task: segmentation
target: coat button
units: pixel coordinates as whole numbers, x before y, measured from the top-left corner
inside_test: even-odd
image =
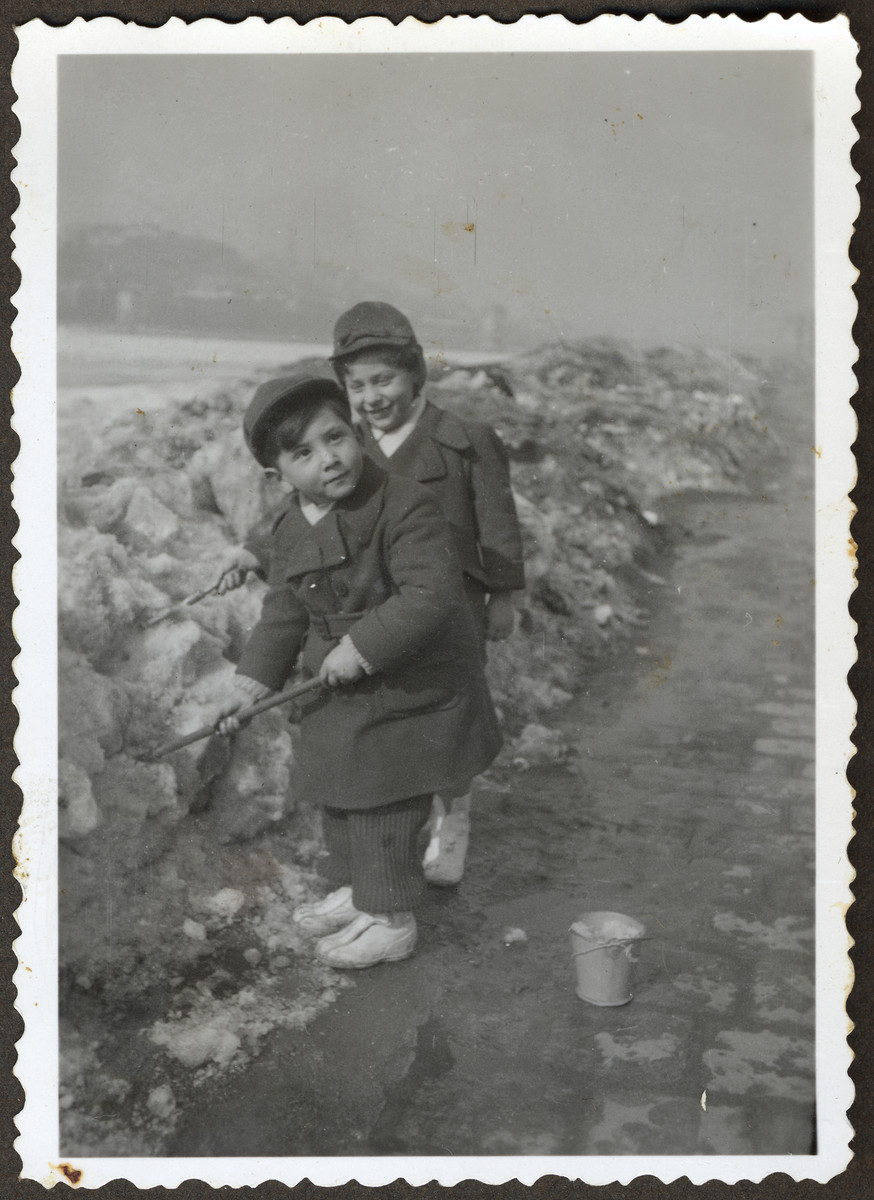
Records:
[[[334,585],[334,590],[337,596],[342,597],[348,596],[349,586],[341,580],[337,580]]]

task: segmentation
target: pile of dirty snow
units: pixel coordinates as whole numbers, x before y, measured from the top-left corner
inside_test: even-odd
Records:
[[[290,916],[308,890],[298,871],[247,849],[236,854],[236,870],[241,886],[206,890],[207,875],[189,854],[183,883],[165,863],[159,872],[164,904],[159,912],[147,896],[137,929],[120,929],[130,954],[117,960],[118,975],[110,981],[87,958],[63,1001],[60,1097],[63,1152],[82,1156],[165,1154],[179,1118],[197,1102],[198,1089],[217,1075],[242,1071],[260,1051],[265,1038],[275,1030],[303,1028],[334,1001],[350,980],[313,960]],[[136,1070],[119,1073],[120,1064],[136,1062]],[[160,950],[151,942],[151,929],[161,937]],[[130,953],[138,937],[138,957]],[[221,865],[230,875],[230,858]],[[109,1028],[102,1017],[112,1013]]]
[[[658,573],[673,533],[665,518],[664,501],[686,490],[727,492],[744,490],[754,468],[773,444],[756,410],[762,381],[751,366],[724,354],[675,347],[639,352],[616,340],[595,340],[550,344],[497,365],[461,368],[441,361],[431,371],[430,396],[437,405],[497,427],[510,452],[518,510],[525,540],[528,592],[521,616],[521,631],[509,646],[491,651],[490,673],[493,690],[511,729],[535,722],[578,690],[580,669],[647,624],[649,599],[664,582]],[[525,752],[512,751],[527,761],[538,757],[526,743]],[[547,750],[540,760],[553,761]]]

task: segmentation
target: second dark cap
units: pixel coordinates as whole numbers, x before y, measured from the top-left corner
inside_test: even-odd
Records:
[[[366,301],[356,305],[342,314],[335,324],[332,362],[369,348],[381,346],[406,347],[419,345],[410,322],[399,310],[384,302]]]

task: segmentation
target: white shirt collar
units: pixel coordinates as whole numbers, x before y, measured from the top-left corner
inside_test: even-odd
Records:
[[[303,516],[310,525],[314,525],[320,521],[334,506],[333,500],[324,505],[320,505],[314,502],[308,501],[299,495],[299,506]]]
[[[374,438],[378,443],[381,451],[386,457],[390,457],[410,435],[423,414],[426,403],[424,396],[420,393],[417,397],[409,416],[403,424],[391,431],[382,431],[371,428],[371,432]]]

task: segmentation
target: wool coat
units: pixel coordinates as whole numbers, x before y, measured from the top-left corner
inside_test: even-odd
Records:
[[[512,492],[507,451],[497,432],[485,424],[461,419],[429,402],[409,437],[387,458],[369,428],[362,429],[363,447],[378,465],[391,473],[416,479],[436,495],[440,509],[449,523],[464,574],[488,593],[524,589],[522,540]]]
[[[238,664],[238,672],[276,690],[283,688],[301,653],[304,675],[316,675],[327,652],[347,633],[374,673],[337,689],[326,688],[301,705],[301,736],[297,767],[297,791],[309,801],[340,809],[367,809],[451,787],[487,769],[502,744],[451,536],[433,496],[416,482],[388,474],[365,457],[359,486],[312,527],[294,503],[276,520],[270,555],[269,588],[259,620]]]

